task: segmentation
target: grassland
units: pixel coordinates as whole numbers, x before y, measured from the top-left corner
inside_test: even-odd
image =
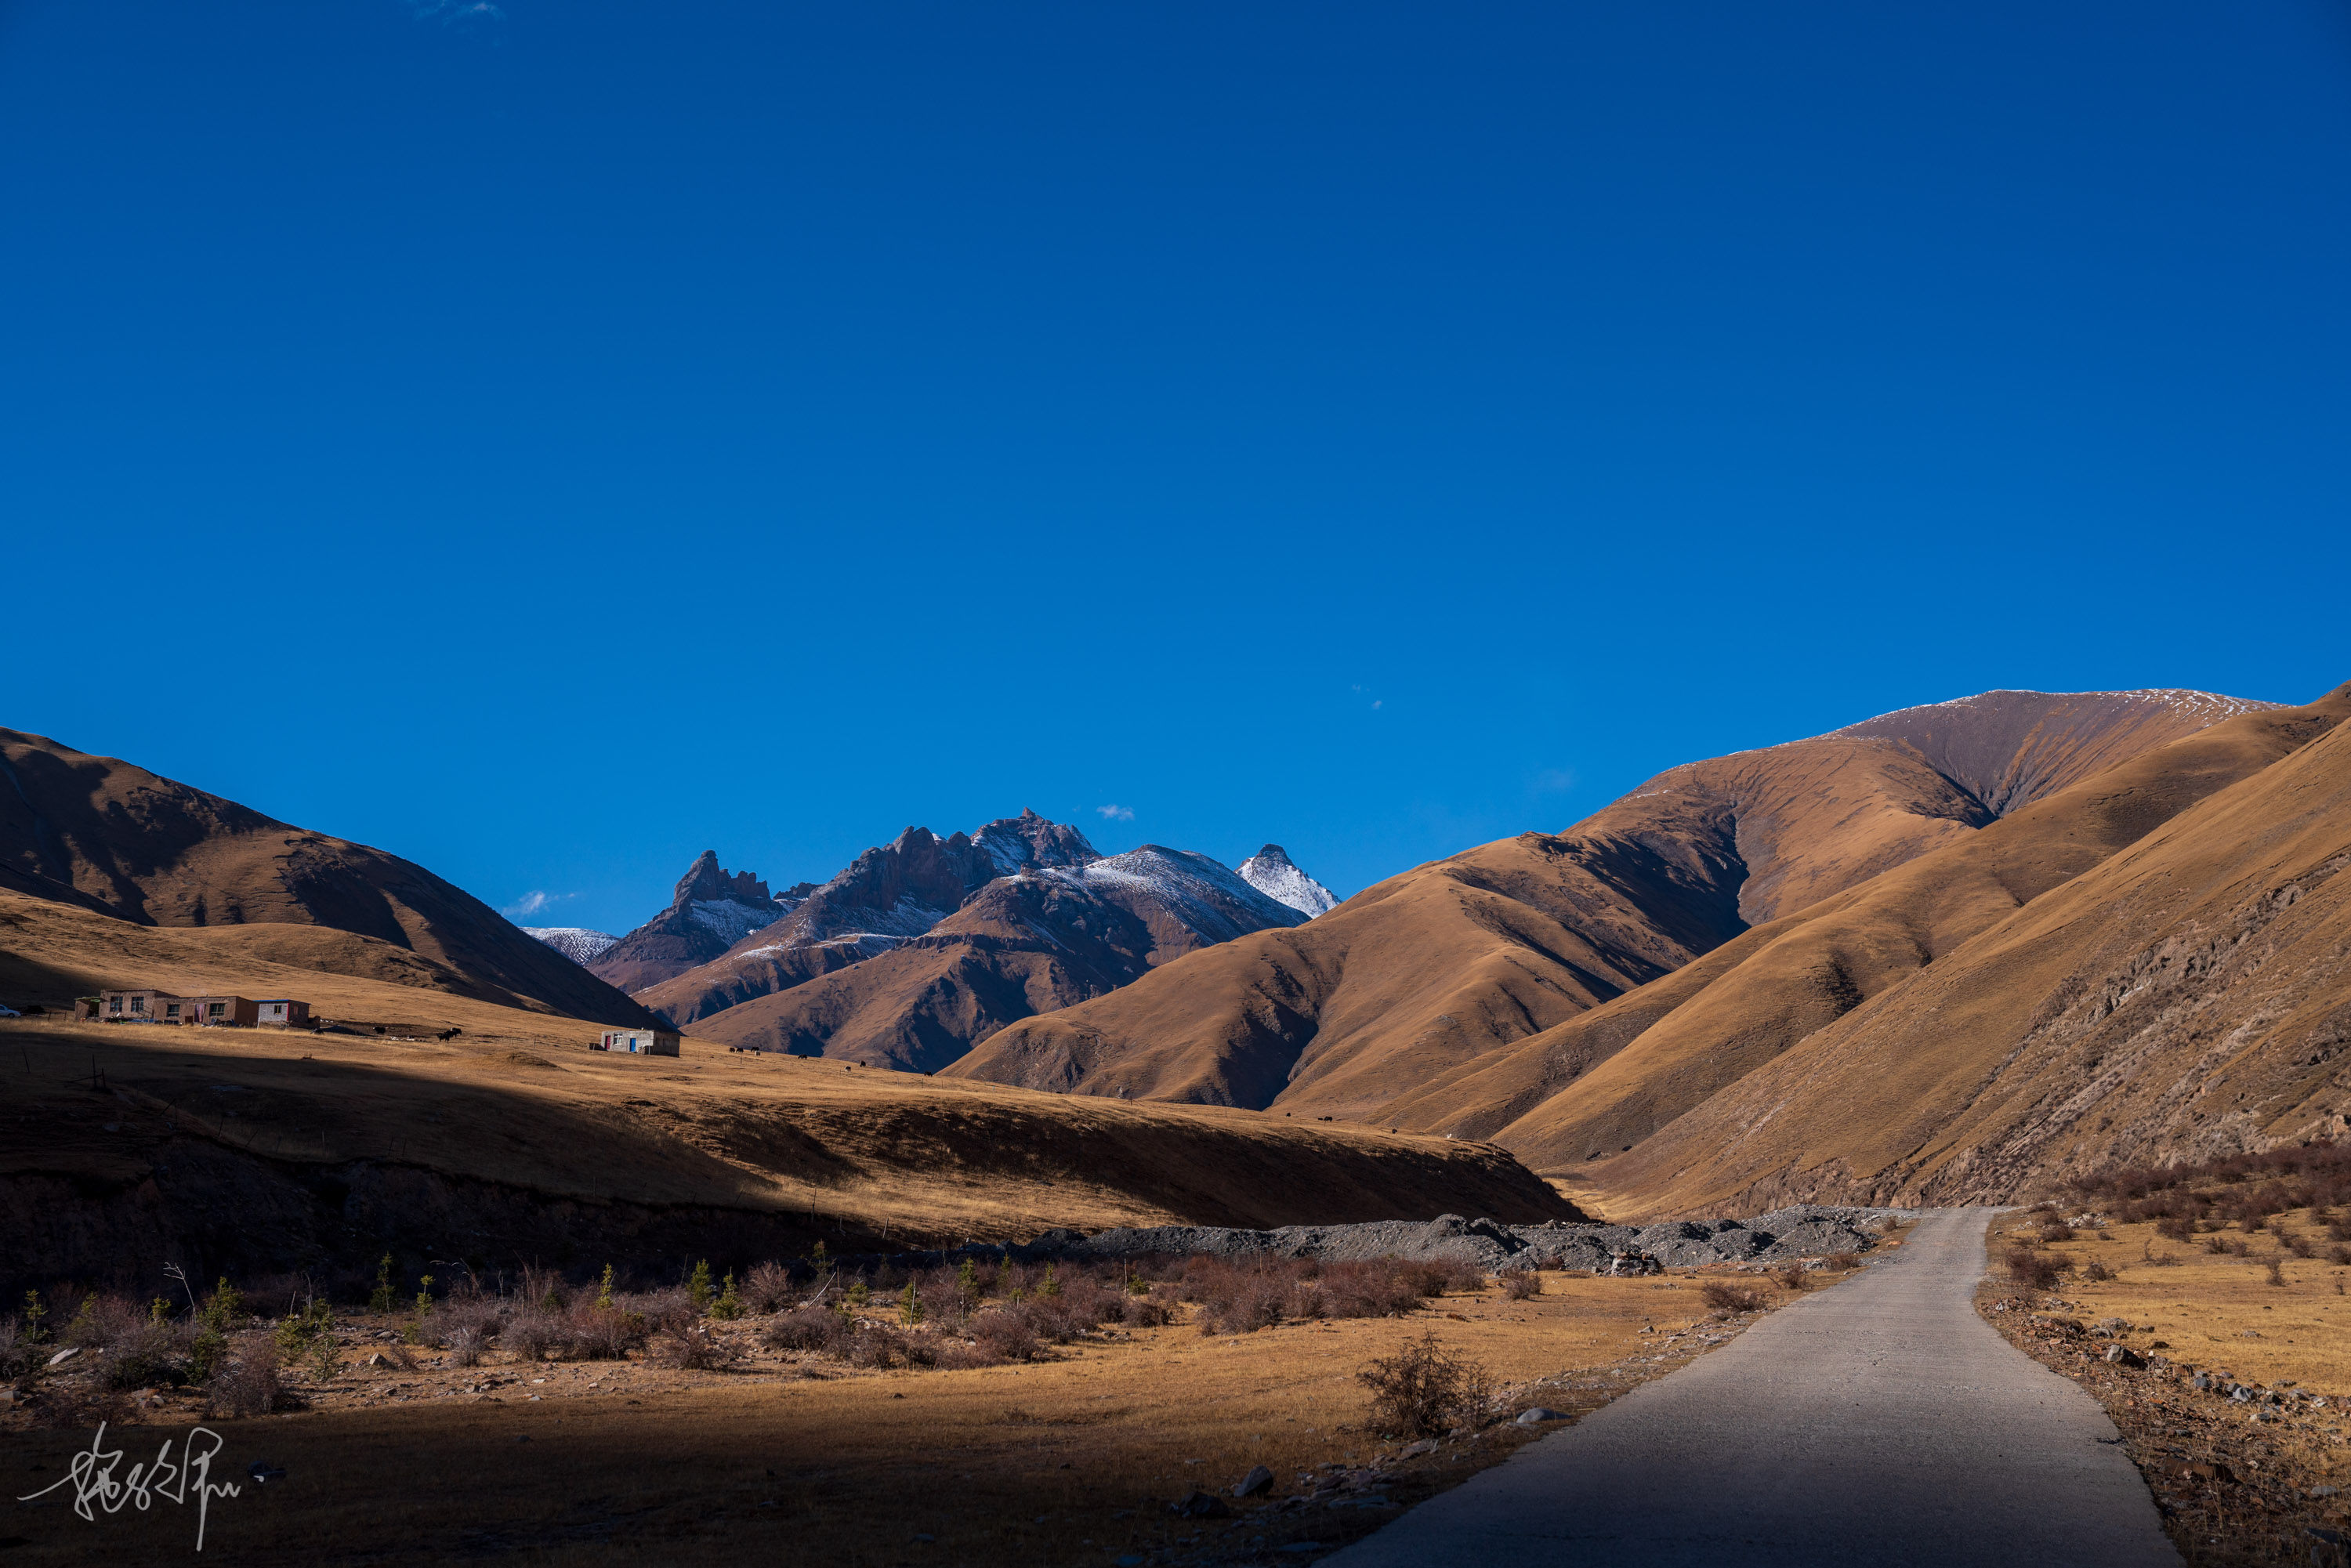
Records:
[[[416,1370],[359,1365],[391,1320],[348,1322],[344,1365],[326,1385],[293,1385],[312,1405],[308,1412],[211,1424],[223,1435],[222,1472],[266,1459],[286,1477],[214,1504],[208,1549],[245,1563],[439,1562],[497,1551],[531,1562],[593,1563],[749,1554],[841,1563],[1081,1563],[1255,1559],[1298,1541],[1342,1543],[1507,1453],[1541,1430],[1507,1423],[1412,1456],[1367,1429],[1358,1370],[1426,1333],[1485,1364],[1508,1385],[1509,1404],[1586,1411],[1737,1333],[1705,1312],[1696,1276],[1615,1280],[1549,1274],[1541,1296],[1513,1301],[1489,1284],[1402,1319],[1288,1323],[1248,1335],[1204,1335],[1195,1322],[1104,1333],[1038,1363],[963,1371],[859,1371],[827,1359],[758,1349],[756,1321],[726,1326],[747,1355],[732,1372],[671,1372],[639,1361],[452,1366],[428,1351]],[[99,1553],[138,1560],[188,1549],[194,1522],[182,1508],[81,1521],[66,1506],[18,1508],[6,1529],[23,1537],[12,1564],[88,1562]],[[88,1432],[27,1432],[22,1415],[7,1417],[0,1474],[17,1496],[58,1479]],[[138,1455],[196,1421],[193,1397],[158,1392],[118,1436]],[[1230,1503],[1233,1518],[1179,1519],[1167,1504],[1196,1490],[1223,1492],[1259,1463],[1278,1478],[1269,1497]]]
[[[2326,1220],[2308,1207],[2269,1216],[2259,1233],[2232,1228],[2166,1237],[2153,1221],[2072,1227],[2072,1236],[2041,1239],[2053,1211],[2017,1216],[1991,1228],[1992,1278],[1981,1296],[1989,1320],[2022,1348],[2099,1396],[2147,1479],[2174,1542],[2190,1563],[2309,1563],[2314,1530],[2351,1532],[2351,1511],[2338,1489],[2351,1486],[2351,1298],[2345,1294],[2351,1267],[2330,1261]],[[2022,1289],[2009,1276],[2008,1254],[2024,1245],[2064,1270],[2052,1291]],[[2296,1239],[2315,1255],[2304,1259],[2281,1243]],[[2117,1343],[2127,1352],[2117,1363],[2104,1358]]]

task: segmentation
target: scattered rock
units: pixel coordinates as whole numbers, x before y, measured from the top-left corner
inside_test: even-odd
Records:
[[[2133,1352],[2128,1346],[2117,1342],[2108,1345],[2103,1355],[2103,1360],[2107,1364],[2130,1368],[2137,1368],[2146,1366],[2145,1358]]]
[[[80,1347],[70,1347],[56,1353],[47,1359],[46,1365],[50,1368],[55,1368],[78,1357],[81,1353]]]
[[[1567,1414],[1545,1407],[1538,1406],[1524,1410],[1516,1417],[1518,1424],[1524,1426],[1534,1426],[1548,1422],[1569,1419]]]
[[[1255,1466],[1234,1488],[1232,1496],[1245,1498],[1260,1495],[1270,1491],[1274,1482],[1273,1473],[1265,1465]]]
[[[1195,1519],[1228,1517],[1231,1511],[1223,1500],[1207,1492],[1196,1490],[1183,1499],[1169,1505],[1169,1511],[1178,1517]]]
[[[1440,1445],[1434,1439],[1425,1439],[1412,1443],[1401,1450],[1399,1458],[1407,1459],[1435,1452]]]

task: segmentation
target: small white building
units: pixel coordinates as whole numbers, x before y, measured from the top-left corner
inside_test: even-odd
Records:
[[[674,1031],[647,1028],[643,1029],[612,1029],[605,1030],[591,1050],[675,1057],[680,1055],[681,1036]]]

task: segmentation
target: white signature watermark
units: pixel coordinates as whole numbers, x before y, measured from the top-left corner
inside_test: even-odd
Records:
[[[93,1504],[111,1515],[130,1502],[144,1512],[155,1500],[183,1505],[192,1493],[199,1508],[196,1549],[201,1553],[211,1499],[240,1495],[240,1487],[231,1482],[213,1483],[209,1479],[211,1464],[224,1443],[219,1435],[203,1427],[194,1427],[188,1435],[177,1462],[171,1458],[174,1439],[165,1438],[152,1464],[134,1464],[120,1478],[116,1473],[125,1451],[103,1448],[106,1428],[101,1423],[88,1449],[76,1454],[67,1477],[41,1490],[18,1498],[27,1502],[70,1485],[76,1514],[87,1521],[96,1521]]]

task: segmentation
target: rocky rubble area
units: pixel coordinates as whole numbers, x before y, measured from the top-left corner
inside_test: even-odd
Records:
[[[1086,1235],[1068,1230],[1049,1231],[1013,1254],[1029,1259],[1060,1257],[1108,1260],[1154,1255],[1270,1256],[1349,1262],[1392,1257],[1410,1261],[1465,1262],[1491,1274],[1520,1266],[1621,1274],[1725,1263],[1765,1265],[1871,1249],[1885,1228],[1917,1216],[1914,1210],[1798,1205],[1746,1219],[1680,1220],[1641,1226],[1566,1223],[1517,1226],[1447,1215],[1426,1221],[1388,1221],[1259,1230],[1199,1227],[1120,1228]]]

